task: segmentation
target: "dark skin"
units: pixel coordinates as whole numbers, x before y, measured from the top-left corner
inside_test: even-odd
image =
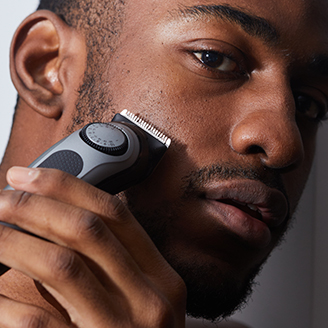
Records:
[[[66,134],[74,113],[78,90],[85,69],[86,51],[83,36],[67,26],[54,14],[41,11],[30,16],[19,28],[14,38],[11,55],[11,71],[14,83],[21,97],[13,132],[1,170],[3,188],[8,183],[19,191],[1,192],[0,220],[16,224],[53,242],[49,243],[2,227],[0,261],[16,269],[1,277],[1,305],[0,326],[13,327],[24,320],[44,320],[46,327],[184,327],[186,291],[179,267],[191,264],[197,269],[209,264],[221,270],[207,272],[206,281],[225,281],[230,278],[238,285],[242,285],[251,272],[263,263],[283,234],[304,187],[313,159],[318,119],[326,109],[328,88],[323,64],[328,52],[326,27],[327,5],[320,1],[283,0],[275,1],[234,1],[229,4],[253,19],[253,27],[246,26],[240,16],[215,15],[207,10],[178,12],[177,3],[173,0],[156,3],[147,0],[127,3],[125,22],[118,47],[105,74],[108,90],[118,111],[127,108],[153,123],[173,139],[172,145],[158,168],[149,179],[120,197],[123,202],[75,178],[54,170],[26,170],[19,168],[8,170],[13,165],[26,166],[44,151]],[[156,235],[143,218],[161,208],[170,209],[168,217],[156,211],[158,223],[165,224],[168,239],[155,245]],[[41,289],[48,300],[62,313],[63,317],[39,295],[31,279],[39,281],[50,294]],[[212,1],[185,0],[184,6],[213,5]],[[229,177],[224,178],[216,173],[219,167],[229,168]],[[201,182],[196,177],[201,172],[210,172],[209,179]],[[110,120],[112,113],[104,113],[104,121]],[[255,15],[267,20],[265,24],[259,22]],[[133,215],[144,213],[138,222]],[[212,54],[219,55],[219,60],[213,60]],[[50,295],[58,299],[56,305]]]

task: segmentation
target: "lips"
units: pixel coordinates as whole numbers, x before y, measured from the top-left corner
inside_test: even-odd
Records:
[[[276,189],[270,188],[261,182],[249,180],[234,180],[208,184],[205,186],[203,196],[207,202],[208,210],[213,215],[232,233],[254,247],[264,248],[272,241],[272,230],[282,225],[287,217],[288,211],[288,205],[287,200],[283,193]]]

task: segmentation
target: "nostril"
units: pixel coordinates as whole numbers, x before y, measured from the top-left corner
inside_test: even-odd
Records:
[[[256,154],[265,153],[265,150],[261,147],[257,145],[252,145],[247,148],[247,153],[250,154]]]
[[[295,120],[290,118],[285,112],[281,111],[271,112],[273,111],[265,112],[258,111],[245,117],[232,128],[229,142],[232,150],[237,153],[253,160],[256,158],[261,161],[262,165],[272,168],[283,168],[300,164],[304,157],[304,151],[302,138],[297,124]],[[277,124],[272,124],[273,121]]]

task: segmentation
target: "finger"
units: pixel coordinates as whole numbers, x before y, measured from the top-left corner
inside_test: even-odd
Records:
[[[143,271],[151,277],[160,277],[163,281],[168,275],[163,275],[162,272],[170,272],[172,270],[155,247],[147,234],[137,221],[122,203],[116,197],[102,191],[68,174],[57,170],[39,169],[12,168],[8,171],[7,180],[14,188],[50,197],[69,204],[73,204],[78,207],[84,208],[99,215],[110,229],[130,253]],[[170,274],[167,282],[172,285],[172,274]]]
[[[38,307],[33,306],[15,301],[8,298],[0,294],[0,328],[7,328],[34,327],[61,328],[70,327],[63,321],[55,317],[48,312]]]
[[[21,271],[38,281],[50,292],[67,311],[72,321],[79,327],[105,327],[109,326],[118,327],[125,326],[124,322],[128,321],[135,313],[146,313],[150,311],[150,316],[162,309],[167,308],[168,303],[144,277],[128,256],[123,261],[124,255],[117,252],[118,246],[113,247],[116,257],[107,257],[108,262],[105,266],[115,278],[113,282],[105,288],[89,269],[77,253],[65,247],[61,247],[53,243],[48,242],[9,228],[5,226],[0,227],[0,246],[1,252],[0,261]],[[131,305],[134,311],[130,313]]]
[[[112,320],[112,310],[115,314],[120,303],[120,292],[113,283],[110,289],[111,294],[108,294],[104,287],[88,268],[85,263],[77,253],[71,250],[31,236],[4,226],[0,226],[0,261],[6,265],[14,268],[26,274],[43,285],[54,297],[68,313],[72,321],[80,327],[86,326],[95,327],[101,322]]]

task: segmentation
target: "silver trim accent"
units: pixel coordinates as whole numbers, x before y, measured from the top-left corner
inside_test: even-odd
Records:
[[[159,141],[164,144],[167,148],[169,147],[171,143],[171,139],[158,130],[152,125],[148,123],[138,116],[130,112],[126,109],[124,109],[120,114],[126,118],[130,120],[136,125],[144,130]]]

